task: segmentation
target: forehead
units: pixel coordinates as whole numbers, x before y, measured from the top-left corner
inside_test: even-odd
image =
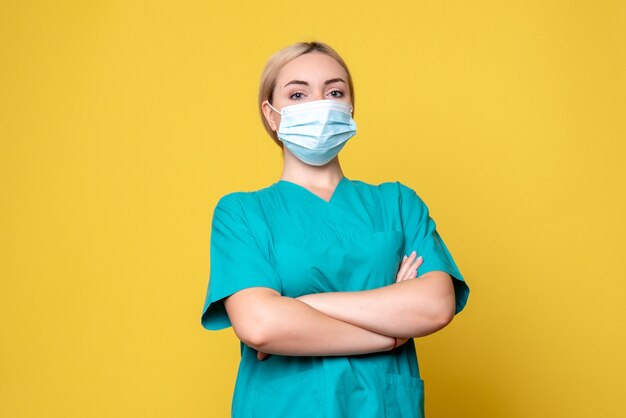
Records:
[[[325,54],[315,52],[302,55],[287,63],[281,70],[277,78],[277,87],[280,88],[290,81],[295,79],[314,83],[318,81],[322,82],[334,78],[342,78],[347,81],[347,74],[343,67],[333,58]]]

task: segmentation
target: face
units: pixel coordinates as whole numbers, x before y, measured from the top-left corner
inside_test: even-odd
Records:
[[[333,58],[325,54],[315,52],[302,55],[286,64],[279,73],[273,95],[272,106],[279,111],[285,106],[317,100],[328,99],[351,103],[347,74],[341,65]],[[265,101],[262,105],[264,115],[273,130],[277,130],[280,123],[280,114],[272,110]]]

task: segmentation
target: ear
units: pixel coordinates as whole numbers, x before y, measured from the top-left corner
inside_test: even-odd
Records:
[[[277,117],[280,118],[280,116],[276,112],[271,109],[269,105],[267,100],[266,100],[262,102],[262,108],[263,114],[270,127],[273,131],[277,131],[277,127],[280,122],[280,119],[278,122],[273,118]]]

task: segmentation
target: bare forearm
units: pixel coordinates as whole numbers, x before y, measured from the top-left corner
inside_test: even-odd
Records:
[[[448,275],[431,271],[418,279],[407,280],[377,289],[353,292],[334,292],[306,295],[298,298],[312,307],[330,316],[368,330],[385,335],[408,338],[425,336],[442,328],[450,322],[454,314],[454,289]]]
[[[299,356],[309,356],[318,355],[322,356],[363,354],[390,350],[394,346],[395,339],[331,317],[296,299],[281,296],[277,294],[262,298],[262,309],[257,309],[253,315],[247,315],[246,321],[239,321],[235,331],[242,341],[256,350],[271,354]]]

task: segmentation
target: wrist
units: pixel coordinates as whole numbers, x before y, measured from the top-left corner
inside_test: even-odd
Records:
[[[393,337],[393,345],[391,349],[388,351],[393,351],[398,345],[398,339],[397,337]]]

